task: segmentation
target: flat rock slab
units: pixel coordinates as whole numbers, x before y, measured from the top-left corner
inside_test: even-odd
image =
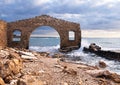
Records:
[[[26,59],[37,59],[37,57],[33,56],[25,55],[21,55],[21,58]]]

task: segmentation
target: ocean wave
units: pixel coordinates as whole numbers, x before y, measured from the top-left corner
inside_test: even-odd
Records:
[[[40,52],[49,52],[54,53],[59,51],[57,50],[61,47],[58,45],[56,46],[47,46],[43,47],[39,46],[30,46],[29,49],[32,50]]]
[[[66,54],[67,55],[70,57],[68,58],[72,60],[71,61],[78,63],[82,63],[94,66],[97,65],[98,65],[99,61],[102,61],[106,63],[107,65],[106,69],[107,69],[109,70],[117,73],[120,74],[120,62],[117,62],[113,60],[108,60],[106,59],[91,53],[89,53],[87,54],[82,51],[83,49],[83,47],[87,47],[89,46],[91,42],[87,39],[82,39],[81,46],[81,48],[77,50],[75,50]],[[30,46],[30,48],[28,49],[41,52],[50,52],[51,54],[58,53],[59,53],[58,49],[60,48],[60,45],[55,45],[57,46],[43,46],[45,47],[37,46]],[[103,46],[102,49],[105,50],[119,50],[119,47],[112,45],[108,45],[108,43],[99,43],[99,41],[95,42],[97,43],[97,45]]]

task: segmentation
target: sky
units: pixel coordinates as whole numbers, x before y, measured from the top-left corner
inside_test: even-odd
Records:
[[[30,18],[35,16],[39,16],[43,14],[46,14],[51,16],[69,21],[74,22],[80,23],[80,27],[82,31],[82,37],[116,37],[120,38],[120,9],[119,11],[120,5],[120,0],[0,0],[0,19],[4,20],[8,22],[14,21],[22,19]],[[53,34],[51,30],[50,32],[52,34]]]

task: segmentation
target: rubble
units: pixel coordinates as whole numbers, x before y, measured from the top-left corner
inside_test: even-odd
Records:
[[[86,71],[88,73],[92,76],[98,78],[102,78],[111,80],[115,82],[116,83],[120,83],[120,75],[119,75],[115,73],[110,72],[107,70],[90,70]]]
[[[5,83],[1,77],[0,78],[0,85],[5,85]]]
[[[118,74],[109,72],[109,71],[100,70],[100,68],[98,68],[84,64],[78,64],[62,61],[61,61],[59,57],[57,58],[48,57],[48,53],[40,53],[34,52],[27,50],[22,50],[11,48],[5,48],[7,49],[2,49],[2,52],[0,49],[0,85],[39,85],[119,85],[120,83],[120,77]],[[62,56],[63,55],[55,54],[58,56]],[[27,62],[24,61],[27,60],[31,60]],[[33,61],[35,62],[30,62]]]

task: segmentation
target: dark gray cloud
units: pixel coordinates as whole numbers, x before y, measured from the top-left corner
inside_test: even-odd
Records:
[[[120,0],[0,0],[0,19],[2,19],[8,21],[14,21],[19,19],[23,19],[32,17],[37,16],[44,14],[48,14],[55,17],[71,21],[76,22],[81,24],[81,28],[84,29],[107,29],[105,28],[114,29],[120,29],[119,25],[120,23],[120,9],[119,11],[120,5]]]

